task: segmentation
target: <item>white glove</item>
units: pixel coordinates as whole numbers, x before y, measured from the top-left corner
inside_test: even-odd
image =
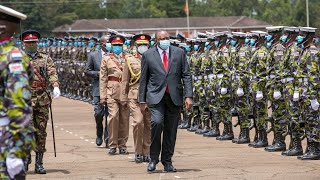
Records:
[[[221,88],[221,93],[222,95],[227,94],[228,91],[227,88]]]
[[[7,157],[6,160],[7,171],[9,175],[12,179],[23,170],[24,166],[24,164],[22,160],[22,159],[14,157]]]
[[[281,96],[282,96],[280,91],[274,91],[273,97],[275,97],[273,98],[277,100],[281,98]]]
[[[315,99],[313,100],[311,100],[311,106],[313,110],[317,111],[319,108],[319,102]]]
[[[257,91],[256,96],[256,100],[259,101],[262,99],[263,99],[263,93],[261,91]]]
[[[58,87],[54,87],[53,94],[53,98],[56,98],[60,97],[60,93],[61,95],[60,90]]]
[[[213,90],[212,92],[212,96],[215,96],[215,92]]]
[[[293,97],[293,101],[295,101],[295,102],[299,100],[299,91],[295,91]]]
[[[243,88],[238,88],[236,93],[238,93],[236,94],[240,97],[244,95],[244,93]]]

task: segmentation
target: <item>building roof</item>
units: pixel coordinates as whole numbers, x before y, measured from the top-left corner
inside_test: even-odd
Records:
[[[65,25],[55,28],[52,32],[104,32],[108,28],[120,31],[144,31],[162,29],[168,30],[183,29],[187,29],[187,18],[134,18],[130,19],[83,19],[75,21],[72,25]],[[244,16],[227,16],[223,17],[190,17],[190,29],[233,29],[260,28],[264,28],[271,25],[269,23],[251,18]]]

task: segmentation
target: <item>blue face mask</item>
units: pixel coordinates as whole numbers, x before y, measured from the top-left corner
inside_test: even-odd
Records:
[[[124,45],[130,45],[131,43],[131,41],[130,40],[126,40],[124,43]]]
[[[150,41],[150,46],[154,46],[155,44],[155,42],[154,41]]]
[[[289,38],[287,36],[282,36],[280,39],[283,43],[287,42],[287,38]]]
[[[46,45],[48,48],[50,46],[50,42],[47,42]]]
[[[190,52],[191,50],[189,46],[185,46],[185,48],[186,52]]]
[[[236,45],[237,41],[233,40],[231,40],[231,44],[234,48]]]
[[[77,47],[77,42],[74,42],[74,46]]]
[[[57,44],[58,48],[59,47],[61,46],[61,42],[59,41]]]
[[[159,46],[160,48],[165,50],[169,48],[170,46],[170,40],[160,40]]]
[[[209,50],[211,47],[210,43],[208,42],[206,42],[205,45],[206,50]]]
[[[245,39],[245,44],[249,45],[248,44],[250,43],[250,39],[245,38],[247,39]]]
[[[319,38],[315,38],[314,41],[315,44],[319,44],[320,43],[320,39]]]
[[[62,46],[66,46],[67,44],[64,40],[62,43]]]
[[[304,39],[304,37],[303,37],[299,35],[299,36],[296,37],[296,40],[298,44],[302,43]]]
[[[268,49],[271,48],[272,44],[271,42],[267,42],[267,45],[266,45]]]
[[[72,47],[72,43],[70,41],[69,46]]]
[[[83,42],[81,43],[83,47],[85,46],[85,42]]]
[[[198,51],[199,47],[199,45],[194,45],[194,51]]]
[[[83,43],[79,42],[77,43],[80,48],[82,45],[82,44]]]
[[[101,50],[101,46],[100,45],[96,45],[96,48],[99,52]]]
[[[118,56],[121,52],[122,53],[123,48],[121,47],[123,46],[112,46],[112,49],[113,53],[117,54]]]
[[[226,44],[229,44],[230,43],[230,39],[227,39],[226,42]]]
[[[111,43],[106,43],[106,45],[105,46],[107,51],[111,51],[112,49]]]
[[[94,43],[93,42],[89,42],[88,44],[88,48],[89,46],[90,48],[94,46]]]
[[[52,45],[55,46],[56,46],[56,42],[53,42]]]
[[[41,47],[43,46],[43,43],[38,43],[38,46]],[[17,45],[19,45],[18,42]]]
[[[253,46],[255,45],[256,41],[255,39],[251,39],[250,41],[250,45]]]
[[[219,41],[214,41],[214,45],[217,47],[219,47]]]
[[[272,39],[273,36],[269,34],[266,39],[268,42]]]

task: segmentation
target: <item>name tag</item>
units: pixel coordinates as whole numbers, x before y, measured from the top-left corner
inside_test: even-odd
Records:
[[[23,68],[22,63],[11,63],[13,64],[9,64],[9,69],[10,73],[17,74],[22,72],[23,70]]]

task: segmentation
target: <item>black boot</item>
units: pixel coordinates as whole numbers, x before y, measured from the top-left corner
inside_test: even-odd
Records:
[[[206,133],[210,131],[209,123],[210,113],[209,109],[205,109],[203,113],[202,119],[203,117],[203,123],[204,127],[203,128],[196,131],[195,133],[198,134],[202,134]]]
[[[185,122],[187,122],[180,128],[183,129],[187,129],[191,127],[191,116],[186,114],[185,118]]]
[[[223,133],[222,135],[217,137],[216,139],[222,141],[227,140],[231,140],[235,137],[234,136],[232,128],[232,123],[230,122],[225,122],[224,124],[224,128]]]
[[[219,117],[219,116],[217,112],[212,112],[211,125],[212,128],[211,129],[209,132],[203,134],[204,137],[216,137],[220,136],[220,132],[219,128],[220,120],[218,123]]]
[[[193,117],[193,121],[194,125],[187,129],[189,132],[195,132],[199,127],[200,116],[198,113],[197,115]]]
[[[243,144],[250,143],[250,134],[249,136],[250,131],[249,128],[241,128],[240,131],[239,138],[236,138],[231,141],[234,143],[239,144]]]
[[[259,133],[259,139],[257,143],[256,144],[255,148],[258,148],[267,147],[268,145],[267,133],[266,130],[262,129],[264,130],[260,130]]]
[[[320,155],[319,142],[308,142],[307,147],[307,152],[304,154],[300,156],[298,156],[298,159],[303,160],[320,160]]]
[[[285,138],[282,134],[281,132],[276,132],[275,137],[273,141],[272,145],[269,146],[264,149],[269,152],[285,151],[286,149]]]
[[[287,156],[298,156],[303,154],[303,151],[300,138],[298,137],[293,138],[291,137],[289,149],[288,147],[288,150],[282,152],[282,155]]]
[[[40,174],[46,174],[46,171],[44,167],[43,166],[43,157],[44,153],[42,152],[37,152],[36,155],[35,169],[35,173]]]
[[[28,172],[29,163],[30,165],[32,161],[31,156],[31,154],[29,154],[28,157],[27,156],[24,162],[25,168],[25,172]]]

